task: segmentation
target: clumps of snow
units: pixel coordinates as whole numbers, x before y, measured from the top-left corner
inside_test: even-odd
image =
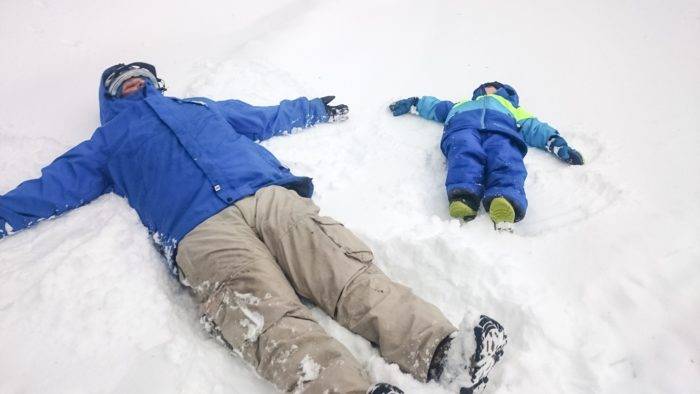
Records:
[[[476,342],[474,332],[474,328],[478,322],[478,314],[470,311],[466,313],[461,322],[458,331],[452,334],[452,340],[446,355],[444,368],[440,379],[440,383],[458,391],[460,387],[467,387],[471,386],[470,376],[465,372],[471,364],[471,359],[475,352],[476,348]]]
[[[178,269],[176,263],[175,258],[177,247],[177,240],[173,238],[165,236],[165,235],[159,232],[153,232],[151,235],[153,243],[158,251],[159,251],[164,258],[166,264],[170,273],[177,277],[178,275]]]
[[[239,310],[244,316],[244,318],[240,319],[239,324],[247,331],[244,337],[247,342],[255,342],[263,330],[265,320],[263,315],[256,311],[251,310],[248,306],[254,306],[260,304],[260,299],[252,294],[248,293],[241,293],[234,291],[233,293],[233,297],[228,293],[223,297],[222,304],[233,310]]]
[[[244,293],[234,292],[235,297],[240,301],[248,305],[257,305],[260,303],[260,299],[252,294],[248,293]]]
[[[246,319],[241,319],[239,322],[243,327],[247,328],[247,332],[245,336],[246,341],[253,342],[257,339],[261,332],[264,325],[264,317],[259,313],[250,311],[246,308],[242,308],[242,310],[246,315]]]
[[[308,382],[317,379],[320,373],[320,365],[313,360],[308,354],[302,360],[300,364],[301,373],[300,377],[303,382]]]
[[[56,218],[56,215],[53,215],[46,218],[37,218],[36,220],[32,220],[28,222],[25,228],[22,228],[18,230],[15,230],[13,226],[7,222],[5,222],[3,230],[5,236],[9,236],[14,234],[19,231],[29,228],[43,221],[48,220],[52,220]]]
[[[274,135],[291,135],[305,130],[305,129],[323,122],[319,118],[313,115],[307,115],[305,119],[305,123],[303,127],[296,126],[289,129],[279,129],[275,131]],[[340,121],[347,120],[348,118],[347,114],[343,114],[329,117],[328,122]],[[296,118],[291,121],[293,123],[298,123],[300,120],[300,118]]]
[[[209,291],[209,289],[214,288],[214,289],[218,287],[220,282],[216,282],[212,285],[211,281],[206,280],[202,282],[198,285],[194,287],[193,288],[194,292],[198,294],[202,294]]]
[[[308,127],[314,124],[308,124],[303,127],[292,127],[292,128],[288,130],[284,129],[280,129],[276,130],[274,134],[279,136],[286,135],[290,135],[298,133],[305,130],[306,127]]]
[[[299,377],[297,382],[297,386],[294,392],[296,393],[300,393],[304,391],[304,384],[315,380],[319,377],[321,368],[321,366],[316,362],[307,354],[301,361],[299,365]]]
[[[260,303],[260,299],[249,293],[241,294],[243,293],[233,292],[238,302],[236,303],[241,312],[245,315],[245,319],[241,319],[239,323],[242,327],[246,328],[247,332],[244,339],[249,342],[255,342],[262,331],[264,326],[264,318],[262,314],[255,311],[251,311],[248,307],[248,305],[257,305]]]
[[[205,315],[201,315],[200,322],[206,332],[213,335],[214,333],[215,326],[214,324],[209,317]]]

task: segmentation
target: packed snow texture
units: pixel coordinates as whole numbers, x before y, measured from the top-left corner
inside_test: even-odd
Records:
[[[337,95],[336,102],[350,105],[350,119],[276,138],[263,143],[297,174],[313,176],[322,213],[339,219],[373,247],[380,268],[438,307],[457,325],[468,308],[492,316],[504,324],[510,339],[503,359],[491,375],[491,393],[700,393],[700,209],[700,132],[697,119],[700,102],[700,4],[696,1],[442,1],[438,2],[385,0],[248,2],[242,1],[183,2],[6,0],[0,3],[0,194],[35,176],[55,157],[90,136],[98,124],[97,83],[102,69],[114,63],[141,60],[154,63],[174,95],[241,99],[257,105],[274,104],[287,97]],[[204,331],[191,294],[169,274],[137,216],[122,199],[108,194],[81,208],[0,240],[0,393],[270,393],[274,388]],[[444,190],[445,160],[439,149],[441,125],[408,115],[394,119],[386,109],[393,99],[425,94],[453,100],[468,98],[475,86],[486,80],[501,80],[518,88],[523,106],[557,128],[587,158],[586,166],[571,167],[536,149],[527,154],[529,212],[512,234],[496,233],[484,212],[467,225],[449,218]],[[447,393],[435,384],[422,384],[383,361],[375,349],[314,308],[313,315],[363,363],[373,381],[389,381],[410,393]]]

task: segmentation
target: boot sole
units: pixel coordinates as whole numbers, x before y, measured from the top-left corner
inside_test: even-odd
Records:
[[[503,197],[497,197],[490,202],[489,215],[493,222],[496,230],[503,231],[503,230],[512,232],[512,227],[515,220],[515,211],[512,205]]]
[[[472,368],[470,372],[473,384],[470,388],[460,388],[460,394],[469,394],[482,392],[485,388],[488,378],[487,376],[503,355],[503,349],[507,343],[508,338],[503,327],[495,320],[487,316],[482,315],[479,324],[474,328],[474,332],[476,344],[476,350],[473,359],[473,363],[479,363],[480,365]]]
[[[473,220],[476,216],[476,211],[463,202],[461,201],[452,201],[449,206],[449,213],[452,218],[462,219],[466,222]]]

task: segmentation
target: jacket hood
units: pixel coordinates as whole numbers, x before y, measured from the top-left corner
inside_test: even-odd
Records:
[[[124,97],[113,97],[106,91],[105,82],[109,76],[119,65],[108,67],[103,73],[100,79],[99,88],[100,121],[103,126],[121,112],[147,97],[151,95],[162,95],[162,92],[155,87],[150,80],[145,79],[145,86],[137,92]]]
[[[478,88],[474,90],[472,100],[474,100],[478,97],[486,94],[485,89],[488,86],[493,86],[497,88],[496,94],[508,100],[512,104],[516,107],[520,106],[519,105],[519,98],[517,93],[515,89],[509,85],[505,84],[496,81],[488,82],[481,84]]]

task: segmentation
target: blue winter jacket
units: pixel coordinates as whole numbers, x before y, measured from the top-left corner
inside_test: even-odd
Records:
[[[0,197],[0,238],[87,203],[110,191],[125,197],[157,241],[172,267],[176,243],[197,225],[229,205],[269,185],[278,185],[297,191],[301,196],[310,197],[313,191],[312,179],[294,175],[267,150],[254,142],[329,120],[324,105],[319,99],[283,100],[278,106],[258,107],[237,100],[215,101],[205,98],[179,99],[165,96],[148,82],[144,89],[124,98],[114,98],[106,94],[102,82],[99,91],[101,125],[88,140],[71,149],[42,170],[41,177],[21,184],[13,190]]]
[[[531,114],[519,106],[519,98],[516,91],[509,85],[501,84],[496,93],[487,95],[485,91],[485,87],[494,83],[485,83],[478,87],[473,93],[472,99],[456,103],[449,101],[443,101],[431,96],[424,96],[417,102],[417,108],[419,115],[427,119],[445,123],[444,134],[448,136],[451,131],[466,128],[490,131],[510,136],[516,143],[524,156],[528,146],[544,149],[549,138],[554,135],[558,134],[558,131],[546,123],[540,121]]]

